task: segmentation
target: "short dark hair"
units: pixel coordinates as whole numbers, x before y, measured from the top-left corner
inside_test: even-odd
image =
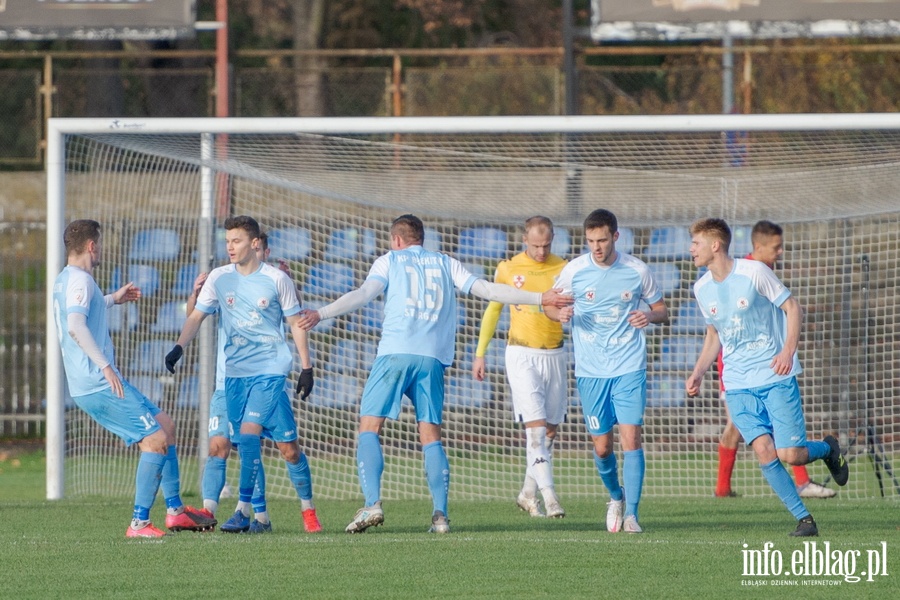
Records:
[[[260,244],[260,250],[264,251],[268,249],[268,234],[265,232],[261,232],[258,237]]]
[[[760,237],[783,236],[783,228],[773,222],[766,220],[759,220],[753,227],[751,233],[751,241],[755,247],[755,245]]]
[[[415,245],[421,245],[424,241],[424,225],[421,219],[411,214],[404,214],[393,220],[391,227],[391,235],[397,235],[401,237],[405,243]]]
[[[611,235],[618,231],[618,225],[616,216],[611,211],[604,209],[598,209],[591,212],[584,220],[584,228],[585,232],[591,229],[595,229],[604,227],[608,227]]]
[[[731,229],[725,220],[718,218],[706,218],[695,221],[691,226],[690,231],[691,236],[699,234],[709,235],[719,239],[723,244],[726,252],[729,250],[732,237]]]
[[[260,238],[261,233],[261,229],[257,221],[251,217],[244,215],[240,215],[226,218],[224,225],[226,231],[237,229],[241,229],[245,231],[249,234],[251,240]]]
[[[68,254],[77,254],[83,252],[88,241],[98,242],[101,234],[101,228],[100,223],[94,220],[85,219],[81,219],[70,222],[65,229],[64,234],[64,244]]]

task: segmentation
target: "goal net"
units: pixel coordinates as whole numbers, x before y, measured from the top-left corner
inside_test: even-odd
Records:
[[[718,441],[726,419],[715,373],[708,374],[700,397],[686,398],[683,385],[699,353],[705,329],[690,290],[699,273],[690,259],[688,225],[699,217],[724,217],[734,228],[733,255],[750,253],[750,227],[761,218],[785,227],[785,254],[776,271],[804,307],[800,383],[810,439],[833,433],[849,451],[852,475],[842,497],[900,497],[894,466],[900,452],[898,309],[895,295],[900,214],[900,119],[895,115],[760,116],[399,119],[52,120],[48,162],[48,281],[63,266],[62,227],[73,218],[96,218],[104,227],[104,258],[95,276],[105,292],[132,280],[144,290],[140,302],[113,308],[112,331],[119,368],[127,379],[168,412],[177,423],[184,491],[197,493],[206,445],[206,421],[214,369],[214,319],[209,319],[174,377],[166,373],[162,359],[177,339],[194,275],[226,262],[221,224],[227,215],[249,214],[268,232],[272,260],[286,260],[306,306],[319,307],[362,283],[374,259],[389,249],[388,225],[397,215],[413,212],[427,224],[425,246],[457,257],[475,274],[492,279],[497,262],[522,250],[523,220],[539,213],[555,222],[554,253],[571,259],[584,251],[583,218],[596,207],[613,210],[621,223],[617,248],[647,261],[665,295],[672,322],[648,328],[648,396],[644,432],[647,496],[709,496],[715,485]],[[514,498],[524,478],[524,432],[513,419],[504,363],[506,310],[487,355],[488,378],[475,382],[470,371],[485,301],[461,296],[455,363],[447,369],[444,438],[452,469],[450,499]],[[377,300],[361,311],[320,324],[310,336],[317,383],[308,401],[294,399],[301,445],[310,457],[317,499],[360,499],[355,467],[355,433],[361,392],[379,342],[381,307]],[[48,496],[132,493],[136,455],[65,399],[54,333],[48,334]],[[559,496],[603,497],[571,370],[574,358],[569,339],[569,412],[552,453]],[[398,421],[388,423],[383,438],[386,463],[383,490],[385,499],[428,498],[413,412],[406,405]],[[733,487],[745,496],[770,494],[750,450],[740,448]],[[265,443],[269,496],[295,496],[275,447]],[[812,479],[824,482],[829,474],[821,462],[808,466]],[[228,480],[236,485],[238,456],[231,456]]]

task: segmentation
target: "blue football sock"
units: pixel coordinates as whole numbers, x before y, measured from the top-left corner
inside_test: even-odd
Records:
[[[167,459],[165,455],[149,452],[141,452],[136,473],[136,481],[135,502],[133,519],[148,520],[150,509],[153,504],[160,485],[162,471]]]
[[[790,475],[778,458],[765,465],[760,465],[763,474],[776,494],[781,500],[794,517],[798,520],[810,515],[809,511],[805,507],[799,495],[792,479]]]
[[[625,509],[625,516],[633,515],[638,518],[638,506],[641,496],[645,472],[645,458],[643,449],[623,451],[623,472],[624,490],[626,502]]]
[[[180,497],[180,471],[175,444],[168,447],[167,459],[162,471],[161,487],[166,504],[167,509],[178,509],[184,505]]]
[[[371,506],[380,500],[381,481],[384,468],[384,460],[379,435],[374,432],[363,432],[358,435],[357,454],[358,475],[366,506]]]
[[[607,457],[602,458],[594,452],[594,461],[599,475],[602,481],[610,493],[611,500],[620,501],[623,497],[623,491],[618,479],[617,462],[615,453],[610,453]]]
[[[266,484],[265,471],[262,462],[260,462],[253,494],[251,501],[254,513],[263,513],[267,512],[266,494],[265,496]]]
[[[809,456],[809,462],[826,458],[830,455],[831,451],[830,445],[823,441],[813,441],[805,443]]]
[[[308,501],[312,499],[313,495],[311,473],[306,455],[301,450],[298,463],[286,463],[289,477],[301,501]]]
[[[221,493],[226,481],[226,460],[220,457],[213,456],[209,456],[206,462],[202,478],[202,496],[204,500],[211,500],[217,503],[219,502]]]
[[[239,501],[247,503],[251,502],[259,468],[261,463],[261,446],[260,439],[258,434],[247,434],[241,433],[239,436],[239,453],[241,461],[239,484]]]
[[[435,441],[423,447],[424,461],[427,481],[433,500],[433,507],[435,511],[440,510],[445,516],[449,516],[447,508],[448,504],[449,484],[450,477],[449,464],[445,451],[440,441]]]

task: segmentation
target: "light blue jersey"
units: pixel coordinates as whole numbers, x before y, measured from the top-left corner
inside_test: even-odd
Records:
[[[694,284],[694,294],[707,323],[716,327],[721,344],[724,367],[723,382],[729,393],[733,390],[756,388],[798,375],[801,371],[798,355],[794,353],[792,371],[785,375],[777,375],[770,366],[773,359],[784,347],[787,328],[785,312],[779,308],[792,294],[765,263],[752,260],[735,259],[731,273],[721,282],[716,282],[709,271]]]
[[[477,278],[467,271],[460,262],[446,255],[426,250],[417,244],[402,250],[391,251],[375,260],[366,279],[374,279],[384,284],[384,320],[377,355],[410,354],[435,358],[447,367],[453,362],[457,321],[457,301],[454,287],[467,294]]]
[[[211,315],[218,310],[223,329],[218,335],[225,338],[225,375],[230,378],[253,377],[263,375],[288,375],[292,365],[292,354],[286,342],[283,326],[283,318],[297,314],[300,309],[293,283],[281,270],[263,263],[256,272],[245,276],[237,272],[234,264],[213,269],[202,288],[195,308]]]
[[[572,334],[574,340],[576,377],[611,378],[646,369],[646,342],[643,330],[635,328],[627,322],[630,313],[639,309],[641,301],[652,304],[662,299],[662,295],[646,264],[630,255],[618,251],[615,262],[608,267],[596,265],[591,254],[584,254],[573,260],[563,269],[554,287],[563,288],[566,294],[571,293],[575,299]]]
[[[110,388],[100,368],[87,355],[68,333],[68,313],[80,313],[86,316],[88,329],[100,349],[121,380],[121,375],[115,365],[113,345],[109,334],[107,314],[108,303],[92,276],[81,268],[69,265],[58,275],[54,283],[53,292],[54,315],[70,394],[73,398],[90,394]]]

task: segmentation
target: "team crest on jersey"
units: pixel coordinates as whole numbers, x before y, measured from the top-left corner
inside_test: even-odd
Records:
[[[85,296],[85,293],[83,289],[79,289],[75,292],[74,296],[76,303],[80,304],[83,300]]]
[[[718,309],[716,304],[712,304],[709,308],[709,313],[710,311],[711,316],[715,317],[718,313]]]
[[[225,303],[228,308],[234,308],[236,300],[235,296],[233,292],[230,292],[226,294],[225,299]]]
[[[626,290],[621,293],[620,297],[622,301],[627,303],[631,301],[633,297],[633,294],[631,290]]]
[[[737,304],[738,309],[744,310],[748,308],[749,306],[749,302],[747,298],[742,297],[738,299]]]
[[[525,276],[521,275],[515,275],[513,278],[513,285],[517,288],[522,288],[525,282]]]
[[[258,308],[262,310],[265,310],[269,305],[269,299],[264,297],[258,299],[257,304]]]
[[[587,301],[592,302],[594,301],[595,297],[595,290],[593,288],[586,290],[586,291],[584,296]]]

